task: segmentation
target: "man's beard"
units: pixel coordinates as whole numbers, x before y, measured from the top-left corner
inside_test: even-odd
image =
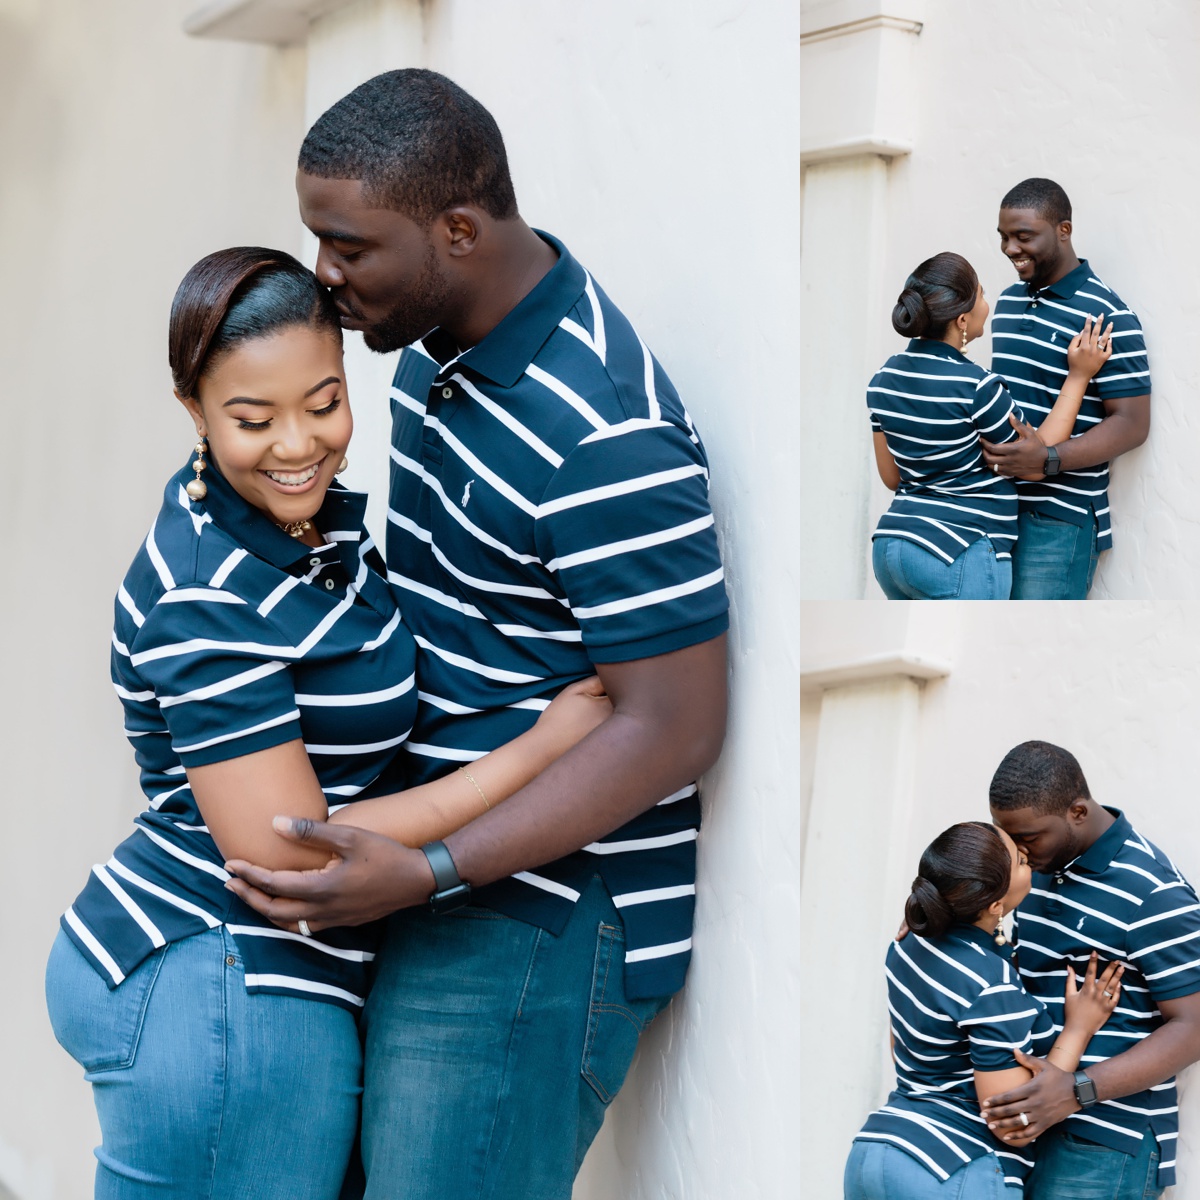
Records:
[[[440,322],[450,295],[450,285],[440,271],[435,247],[430,243],[424,268],[394,307],[379,321],[362,330],[363,342],[373,352],[385,354],[408,346],[435,328]]]

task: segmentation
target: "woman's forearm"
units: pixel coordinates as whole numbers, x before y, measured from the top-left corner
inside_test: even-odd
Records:
[[[1067,440],[1071,435],[1086,389],[1091,377],[1071,371],[1068,375],[1051,411],[1038,428],[1039,436],[1045,445],[1052,446]]]
[[[1075,1030],[1067,1026],[1060,1034],[1046,1056],[1051,1063],[1070,1074],[1076,1071],[1080,1060],[1092,1036],[1089,1032]]]
[[[397,793],[351,803],[330,816],[330,822],[351,825],[378,833],[415,848],[448,836],[527,785],[557,757],[557,751],[535,727],[479,759],[432,782]]]

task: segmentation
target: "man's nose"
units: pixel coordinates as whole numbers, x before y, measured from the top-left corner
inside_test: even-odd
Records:
[[[323,245],[319,250],[315,269],[315,273],[320,283],[327,288],[337,288],[345,285],[345,276],[338,267],[333,264],[330,252]]]

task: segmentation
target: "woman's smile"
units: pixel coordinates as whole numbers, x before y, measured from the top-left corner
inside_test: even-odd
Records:
[[[326,460],[327,455],[309,466],[295,471],[287,471],[267,469],[261,469],[260,473],[281,491],[291,495],[300,494],[311,489],[322,465]]]

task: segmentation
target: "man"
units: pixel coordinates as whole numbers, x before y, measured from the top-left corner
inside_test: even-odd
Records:
[[[1090,314],[1113,326],[1113,355],[1089,385],[1070,439],[1048,448],[1033,428],[1013,422],[1021,437],[1002,446],[983,442],[985,462],[999,473],[1017,478],[1019,494],[1018,540],[1014,554],[1012,599],[1085,599],[1093,581],[1099,553],[1111,546],[1108,494],[1110,460],[1142,444],[1149,431],[1151,383],[1145,344],[1139,319],[1073,250],[1070,201],[1061,187],[1048,179],[1031,178],[1017,185],[1003,198],[998,222],[1002,249],[1021,279],[998,297],[993,318],[993,371],[1005,380],[1016,402],[1026,412],[1048,413],[1067,374],[1067,348]]]
[[[1031,1082],[985,1102],[984,1114],[994,1132],[1021,1146],[1036,1138],[1036,1164],[1027,1188],[1028,1200],[1057,1200],[1085,1196],[1103,1200],[1143,1200],[1173,1183],[1178,1120],[1175,1074],[1200,1057],[1200,906],[1195,892],[1163,853],[1134,830],[1123,813],[1095,803],[1075,756],[1049,743],[1031,740],[1016,747],[1003,759],[990,785],[992,819],[1026,852],[1034,872],[1032,891],[1016,912],[1014,944],[1025,990],[1041,999],[1061,1026],[1066,961],[1082,970],[1091,951],[1126,964],[1118,1008],[1088,1046],[1074,1075],[1018,1051],[1017,1059],[1036,1073]]]
[[[320,241],[316,273],[372,350],[404,348],[392,386],[393,436],[387,554],[389,574],[417,643],[421,709],[398,766],[402,786],[450,772],[520,733],[565,683],[598,671],[615,708],[612,718],[528,786],[494,809],[440,843],[414,850],[349,828],[298,823],[292,834],[339,856],[325,871],[305,875],[268,872],[237,863],[236,891],[277,922],[300,933],[392,914],[366,1016],[363,1148],[368,1197],[568,1199],[578,1166],[626,1072],[640,1032],[681,984],[690,955],[698,801],[694,781],[717,757],[725,728],[727,603],[708,498],[706,456],[673,386],[632,327],[562,243],[527,226],[518,213],[500,132],[487,111],[448,79],[426,70],[398,70],[369,80],[319,118],[302,145],[297,183],[302,219]]]

